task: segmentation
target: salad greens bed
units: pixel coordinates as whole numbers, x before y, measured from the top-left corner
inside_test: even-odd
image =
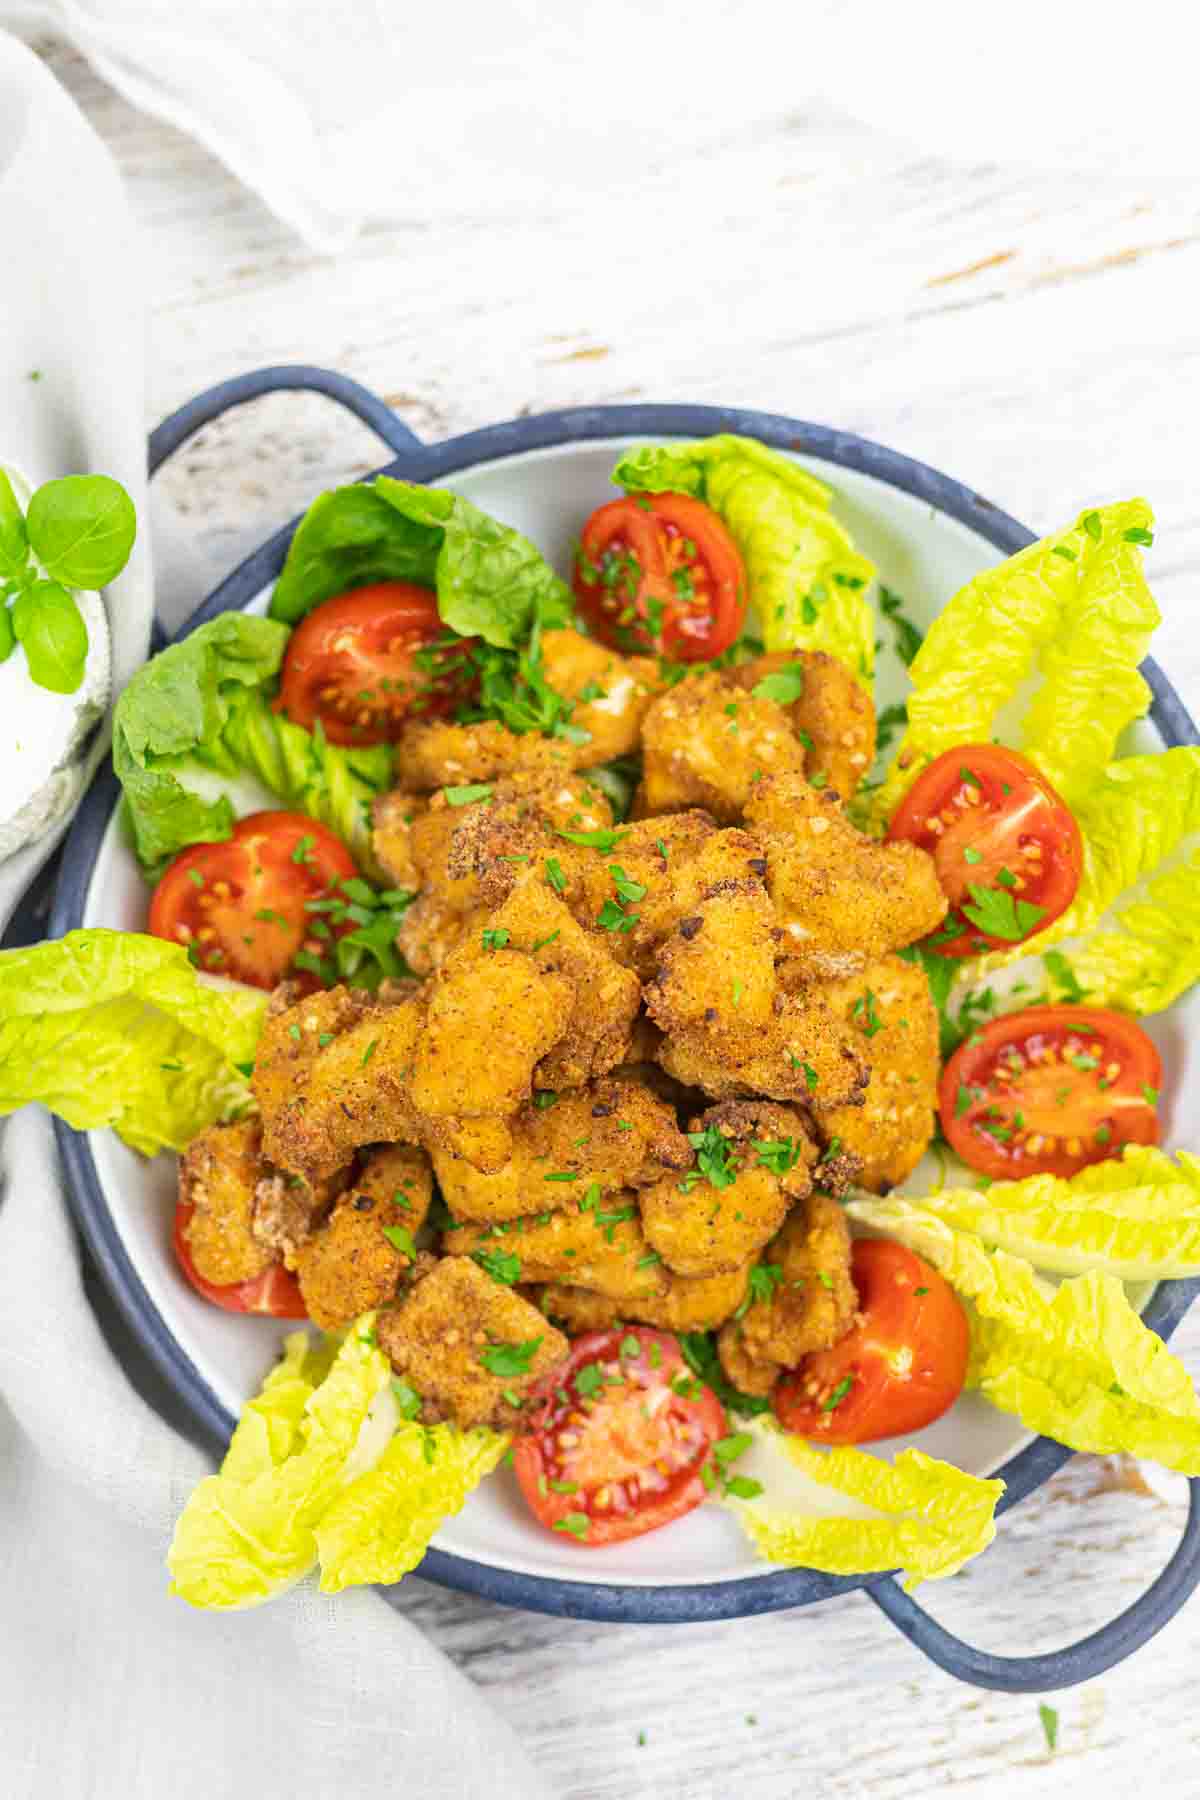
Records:
[[[880,722],[899,737],[889,761],[852,803],[861,827],[881,832],[919,772],[946,748],[996,739],[1024,750],[1068,801],[1084,836],[1084,877],[1070,911],[1020,947],[955,965],[922,952],[949,1051],[982,1021],[1038,995],[1150,1014],[1170,1005],[1200,974],[1199,748],[1119,756],[1119,739],[1150,703],[1138,666],[1159,616],[1141,570],[1153,518],[1142,500],[1102,507],[974,579],[951,600],[923,640],[832,515],[830,489],[785,457],[741,438],[721,437],[627,453],[614,475],[627,492],[683,491],[715,507],[743,553],[761,637],[752,647],[822,649],[842,659],[869,691],[881,627],[892,632],[911,690]],[[266,618],[224,614],[157,657],[129,685],[116,710],[113,751],[130,838],[148,876],[186,845],[228,837],[247,790],[306,812],[342,837],[363,870],[359,941],[332,974],[378,980],[408,898],[372,888],[370,806],[392,783],[392,749],[339,749],[272,710],[290,628],[328,597],[376,580],[403,579],[434,587],[446,631],[478,638],[479,717],[572,738],[571,706],[541,674],[540,632],[571,620],[571,594],[530,542],[455,494],[382,478],[322,495],[299,526]],[[1134,1311],[1124,1285],[1200,1274],[1200,1162],[1134,1146],[1070,1179],[1043,1176],[852,1199],[847,1210],[863,1229],[897,1238],[931,1261],[967,1303],[973,1335],[969,1382],[989,1403],[1074,1449],[1130,1452],[1200,1474],[1200,1402],[1183,1367]],[[416,1422],[417,1395],[393,1377],[367,1316],[341,1338],[296,1333],[239,1423],[222,1466],[188,1501],[169,1555],[175,1591],[200,1607],[254,1605],[318,1568],[323,1590],[397,1578],[418,1563],[435,1530],[509,1452],[505,1434]],[[0,1113],[39,1099],[79,1129],[109,1126],[142,1153],[180,1148],[205,1125],[241,1110],[267,997],[200,976],[182,949],[139,934],[89,930],[0,957]],[[821,1450],[789,1437],[720,1379],[710,1337],[685,1339],[689,1363],[744,1420],[722,1458],[745,1473],[719,1496],[766,1558],[842,1574],[904,1567],[911,1582],[950,1574],[990,1542],[1002,1487],[910,1448],[890,1462],[858,1449]],[[607,792],[628,792],[628,770],[595,772]]]

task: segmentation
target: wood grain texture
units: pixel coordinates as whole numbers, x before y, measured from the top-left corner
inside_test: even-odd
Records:
[[[1200,384],[1200,224],[1192,191],[1130,179],[1116,166],[1101,179],[939,162],[826,114],[801,115],[630,183],[604,222],[565,203],[553,216],[495,225],[482,213],[433,230],[413,215],[366,232],[353,252],[332,262],[310,254],[203,150],[118,101],[74,55],[48,43],[42,51],[115,153],[146,236],[150,342],[149,423],[208,383],[265,362],[312,361],[342,370],[384,394],[416,431],[433,438],[506,416],[574,403],[634,399],[722,401],[785,411],[859,430],[957,474],[1037,529],[1069,517],[1083,502],[1147,492],[1161,520],[1149,570],[1167,616],[1157,650],[1173,670],[1190,663],[1192,707],[1200,701],[1195,595],[1200,573],[1200,502],[1194,445]],[[1115,1674],[1061,1697],[1058,1754],[1047,1754],[1035,1699],[978,1694],[931,1670],[861,1595],[806,1611],[705,1628],[619,1629],[507,1612],[411,1579],[399,1603],[509,1714],[563,1800],[727,1799],[900,1800],[948,1789],[982,1800],[1129,1792],[1151,1781],[1175,1795],[1200,1794],[1200,1735],[1193,1690],[1200,1659],[1200,1603]],[[1184,1518],[1183,1484],[1115,1459],[1080,1458],[1004,1522],[997,1544],[969,1571],[925,1593],[945,1625],[1000,1653],[1052,1648],[1085,1634],[1133,1600],[1169,1556]],[[273,527],[301,508],[317,488],[383,460],[371,435],[318,398],[270,399],[202,433],[157,483],[153,510],[163,611],[177,619]],[[1200,1314],[1192,1315],[1175,1345],[1200,1378]]]

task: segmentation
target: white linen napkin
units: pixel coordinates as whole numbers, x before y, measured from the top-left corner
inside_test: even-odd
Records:
[[[65,34],[130,102],[199,139],[316,249],[336,254],[367,220],[485,215],[494,222],[563,205],[597,205],[597,246],[632,194],[654,205],[656,177],[670,164],[682,175],[698,153],[746,142],[766,123],[800,128],[849,118],[921,148],[967,162],[994,159],[1088,170],[1138,166],[1177,178],[1193,172],[1200,157],[1189,56],[1154,53],[1178,40],[1179,0],[1143,0],[1135,15],[1112,0],[1047,7],[1042,0],[1007,0],[1002,15],[944,0],[887,8],[875,0],[813,0],[790,6],[723,0],[614,0],[600,7],[577,0],[447,0],[437,7],[396,6],[383,0],[214,0],[0,0],[0,18]],[[771,195],[730,191],[720,204],[771,205]],[[698,161],[691,187],[702,207],[710,168]]]

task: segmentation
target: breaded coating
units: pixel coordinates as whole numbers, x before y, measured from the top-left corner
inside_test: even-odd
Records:
[[[774,1363],[757,1361],[749,1355],[742,1341],[739,1322],[731,1319],[720,1330],[717,1340],[718,1355],[725,1376],[739,1392],[752,1396],[765,1397],[770,1394],[781,1373],[780,1367]]]
[[[838,1203],[816,1189],[797,1205],[779,1234],[768,1247],[762,1259],[764,1268],[775,1275],[768,1298],[755,1298],[735,1328],[740,1332],[740,1347],[748,1361],[793,1368],[805,1354],[831,1347],[847,1332],[859,1304],[850,1272],[851,1242],[847,1223]]]
[[[803,671],[803,689],[795,700],[781,704],[789,724],[806,752],[806,769],[812,785],[826,784],[847,801],[872,765],[875,753],[876,721],[871,699],[841,660],[820,651],[803,650],[762,655],[729,671],[733,680],[751,691],[763,678],[798,665]]]
[[[430,792],[437,789],[491,781],[516,771],[537,770],[548,775],[570,772],[574,761],[573,747],[564,739],[549,737],[535,730],[517,735],[492,719],[467,725],[442,720],[411,724],[406,728],[397,747],[395,767],[400,787],[412,792]]]
[[[259,1242],[252,1229],[255,1189],[264,1172],[259,1121],[252,1119],[207,1128],[189,1144],[179,1163],[179,1201],[195,1209],[183,1232],[196,1271],[204,1280],[223,1286],[244,1282],[261,1274],[278,1260],[277,1253]]]
[[[423,1397],[426,1422],[445,1418],[464,1428],[482,1424],[505,1430],[520,1421],[521,1411],[507,1396],[519,1398],[566,1357],[569,1343],[532,1304],[490,1277],[468,1257],[445,1257],[412,1286],[398,1306],[380,1313],[377,1328],[379,1344],[398,1374]],[[511,1346],[516,1354],[506,1360],[489,1353],[498,1346]],[[505,1373],[493,1373],[483,1358],[500,1363]]]
[[[874,1192],[883,1193],[909,1176],[930,1144],[935,1129],[939,1073],[939,1021],[923,968],[892,955],[870,964],[860,975],[825,987],[827,1003],[862,1037],[871,1073],[862,1108],[835,1110],[822,1116],[821,1127],[827,1141],[855,1153],[862,1162],[856,1183]]]
[[[372,851],[377,863],[397,889],[414,892],[422,885],[412,848],[412,827],[427,808],[424,800],[397,790],[377,797],[372,810]]]
[[[693,1153],[670,1108],[639,1081],[605,1079],[559,1096],[545,1091],[511,1120],[512,1156],[502,1168],[485,1176],[461,1158],[434,1150],[434,1168],[448,1209],[454,1218],[489,1223],[509,1221],[539,1210],[575,1209],[579,1198],[595,1183],[604,1195],[620,1188],[646,1185],[671,1170],[681,1173],[692,1164]],[[574,1182],[547,1180],[552,1174],[572,1174]]]
[[[513,950],[525,951],[544,977],[569,983],[573,997],[565,1024],[536,1067],[536,1086],[556,1090],[580,1086],[627,1059],[632,1026],[640,1005],[641,989],[636,974],[614,961],[609,945],[610,932],[584,930],[549,886],[532,870],[520,881],[502,907],[491,915],[490,929],[504,933]]]
[[[351,1186],[334,1209],[326,1225],[299,1248],[294,1262],[302,1295],[312,1322],[324,1330],[339,1330],[364,1313],[384,1305],[394,1297],[403,1276],[417,1259],[403,1248],[424,1221],[432,1196],[432,1177],[427,1156],[414,1146],[381,1146],[367,1152]],[[389,1231],[398,1235],[399,1243],[388,1236]]]
[[[430,987],[426,1025],[415,1043],[409,1092],[412,1104],[427,1122],[477,1118],[505,1120],[531,1097],[534,1068],[563,1036],[575,1010],[575,988],[563,975],[545,970],[518,949],[504,947],[493,949],[466,943],[449,959]]]
[[[350,1171],[347,1166],[313,1183],[296,1174],[267,1169],[255,1188],[252,1228],[255,1238],[291,1266],[295,1253],[322,1221],[349,1178]]]
[[[777,1009],[769,1025],[748,1043],[739,1043],[728,1030],[710,1037],[708,1025],[664,1038],[658,1052],[658,1061],[673,1078],[718,1100],[762,1095],[781,1101],[803,1104],[818,1115],[834,1107],[861,1105],[869,1074],[856,1037],[825,1003],[820,988],[800,994],[777,995]]]
[[[687,677],[653,701],[643,723],[644,772],[638,807],[639,817],[700,805],[722,822],[736,823],[756,785],[768,776],[783,773],[803,774],[806,753],[775,701],[750,694],[723,673],[708,673]]]
[[[691,1120],[692,1143],[698,1143],[698,1166],[687,1177],[660,1180],[640,1195],[644,1234],[671,1270],[680,1275],[695,1276],[735,1270],[745,1265],[779,1230],[793,1201],[806,1195],[811,1185],[809,1170],[819,1153],[799,1112],[765,1101],[726,1102]],[[722,1155],[712,1156],[722,1143],[728,1147]]]
[[[715,886],[681,922],[662,948],[655,978],[645,989],[645,1001],[651,1017],[668,1036],[702,1029],[713,1054],[737,1057],[752,1053],[774,1020],[776,998],[774,912],[761,880],[754,877]]]
[[[768,862],[767,884],[781,928],[779,956],[792,960],[811,978],[833,978],[854,973],[868,961],[915,941],[937,928],[948,906],[931,857],[911,843],[884,844],[864,836],[850,822],[833,790],[816,791],[800,777],[790,775],[762,781],[746,805],[746,828],[763,843]]]
[[[573,746],[573,763],[578,768],[590,768],[638,749],[642,720],[658,685],[656,662],[651,658],[626,658],[572,629],[546,630],[541,639],[543,674],[551,689],[576,703],[569,719],[573,731],[587,732],[587,741]]]
[[[450,1255],[469,1255],[477,1251],[497,1250],[518,1256],[521,1281],[572,1283],[620,1302],[663,1296],[668,1288],[666,1278],[643,1233],[638,1213],[637,1196],[632,1190],[618,1191],[605,1199],[593,1190],[574,1194],[575,1205],[569,1209],[545,1213],[497,1226],[463,1224],[444,1234],[444,1247]]]
[[[424,1023],[424,995],[397,1005],[381,1005],[341,987],[308,996],[265,1021],[251,1085],[262,1115],[264,1153],[275,1166],[315,1182],[349,1163],[353,1152],[368,1143],[420,1141],[420,1124],[409,1094],[409,1082]]]
[[[693,1278],[669,1274],[666,1294],[656,1299],[631,1298],[618,1301],[561,1283],[542,1288],[539,1302],[548,1315],[563,1322],[573,1335],[609,1326],[623,1320],[654,1325],[674,1332],[691,1332],[717,1328],[739,1308],[746,1296],[752,1264],[748,1262],[738,1270]]]

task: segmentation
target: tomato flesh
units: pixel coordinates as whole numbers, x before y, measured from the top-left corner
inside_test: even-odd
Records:
[[[1067,909],[1076,894],[1082,869],[1082,841],[1074,816],[1037,767],[1018,753],[995,745],[969,745],[942,754],[922,772],[897,810],[887,834],[890,841],[913,841],[933,856],[939,879],[952,907],[946,921],[926,945],[946,957],[960,957],[994,948],[1010,947],[1049,925]]]
[[[916,1432],[939,1417],[954,1403],[965,1381],[969,1349],[969,1328],[966,1314],[947,1282],[923,1259],[905,1247],[886,1240],[860,1239],[853,1244],[852,1267],[862,1321],[831,1349],[810,1355],[778,1382],[772,1396],[774,1409],[783,1428],[821,1443],[847,1445]]]
[[[312,973],[293,966],[298,951],[320,957],[327,947],[313,932],[318,915],[308,909],[311,902],[329,897],[341,882],[357,877],[356,863],[339,838],[304,814],[270,810],[252,814],[236,823],[230,840],[193,845],[173,860],[154,889],[147,926],[152,934],[187,947],[198,968],[268,990],[292,973],[310,990],[320,984]],[[339,935],[354,929],[352,921],[329,929]]]
[[[190,1285],[207,1300],[223,1309],[240,1313],[252,1313],[290,1319],[303,1319],[308,1316],[296,1277],[280,1261],[250,1280],[238,1284],[218,1285],[205,1280],[196,1269],[187,1239],[186,1230],[194,1211],[192,1203],[180,1201],[176,1209],[172,1241],[177,1262]]]
[[[1016,1179],[1041,1172],[1067,1177],[1088,1165],[1119,1154],[1126,1143],[1154,1144],[1160,1135],[1156,1105],[1162,1080],[1162,1063],[1154,1044],[1131,1018],[1104,1009],[1062,1005],[1031,1008],[993,1020],[970,1037],[948,1060],[940,1082],[939,1103],[943,1134],[963,1160],[994,1179]]]
[[[693,1380],[673,1335],[638,1326],[590,1333],[575,1340],[568,1361],[541,1385],[529,1402],[526,1428],[514,1446],[514,1467],[523,1496],[539,1523],[587,1547],[616,1542],[659,1528],[699,1504],[707,1491],[700,1472],[713,1444],[726,1435],[725,1413],[712,1391]]]
[[[373,584],[335,597],[314,608],[293,631],[284,659],[277,708],[295,723],[311,730],[318,720],[330,742],[345,746],[396,742],[414,717],[436,717],[448,713],[472,691],[475,679],[467,652],[472,640],[447,639],[433,591],[398,581]]]
[[[678,662],[713,659],[734,643],[741,631],[747,604],[746,572],[736,544],[719,516],[703,502],[682,494],[660,493],[625,497],[601,506],[585,523],[574,567],[573,586],[578,606],[592,633],[612,648],[629,652],[645,649]]]

